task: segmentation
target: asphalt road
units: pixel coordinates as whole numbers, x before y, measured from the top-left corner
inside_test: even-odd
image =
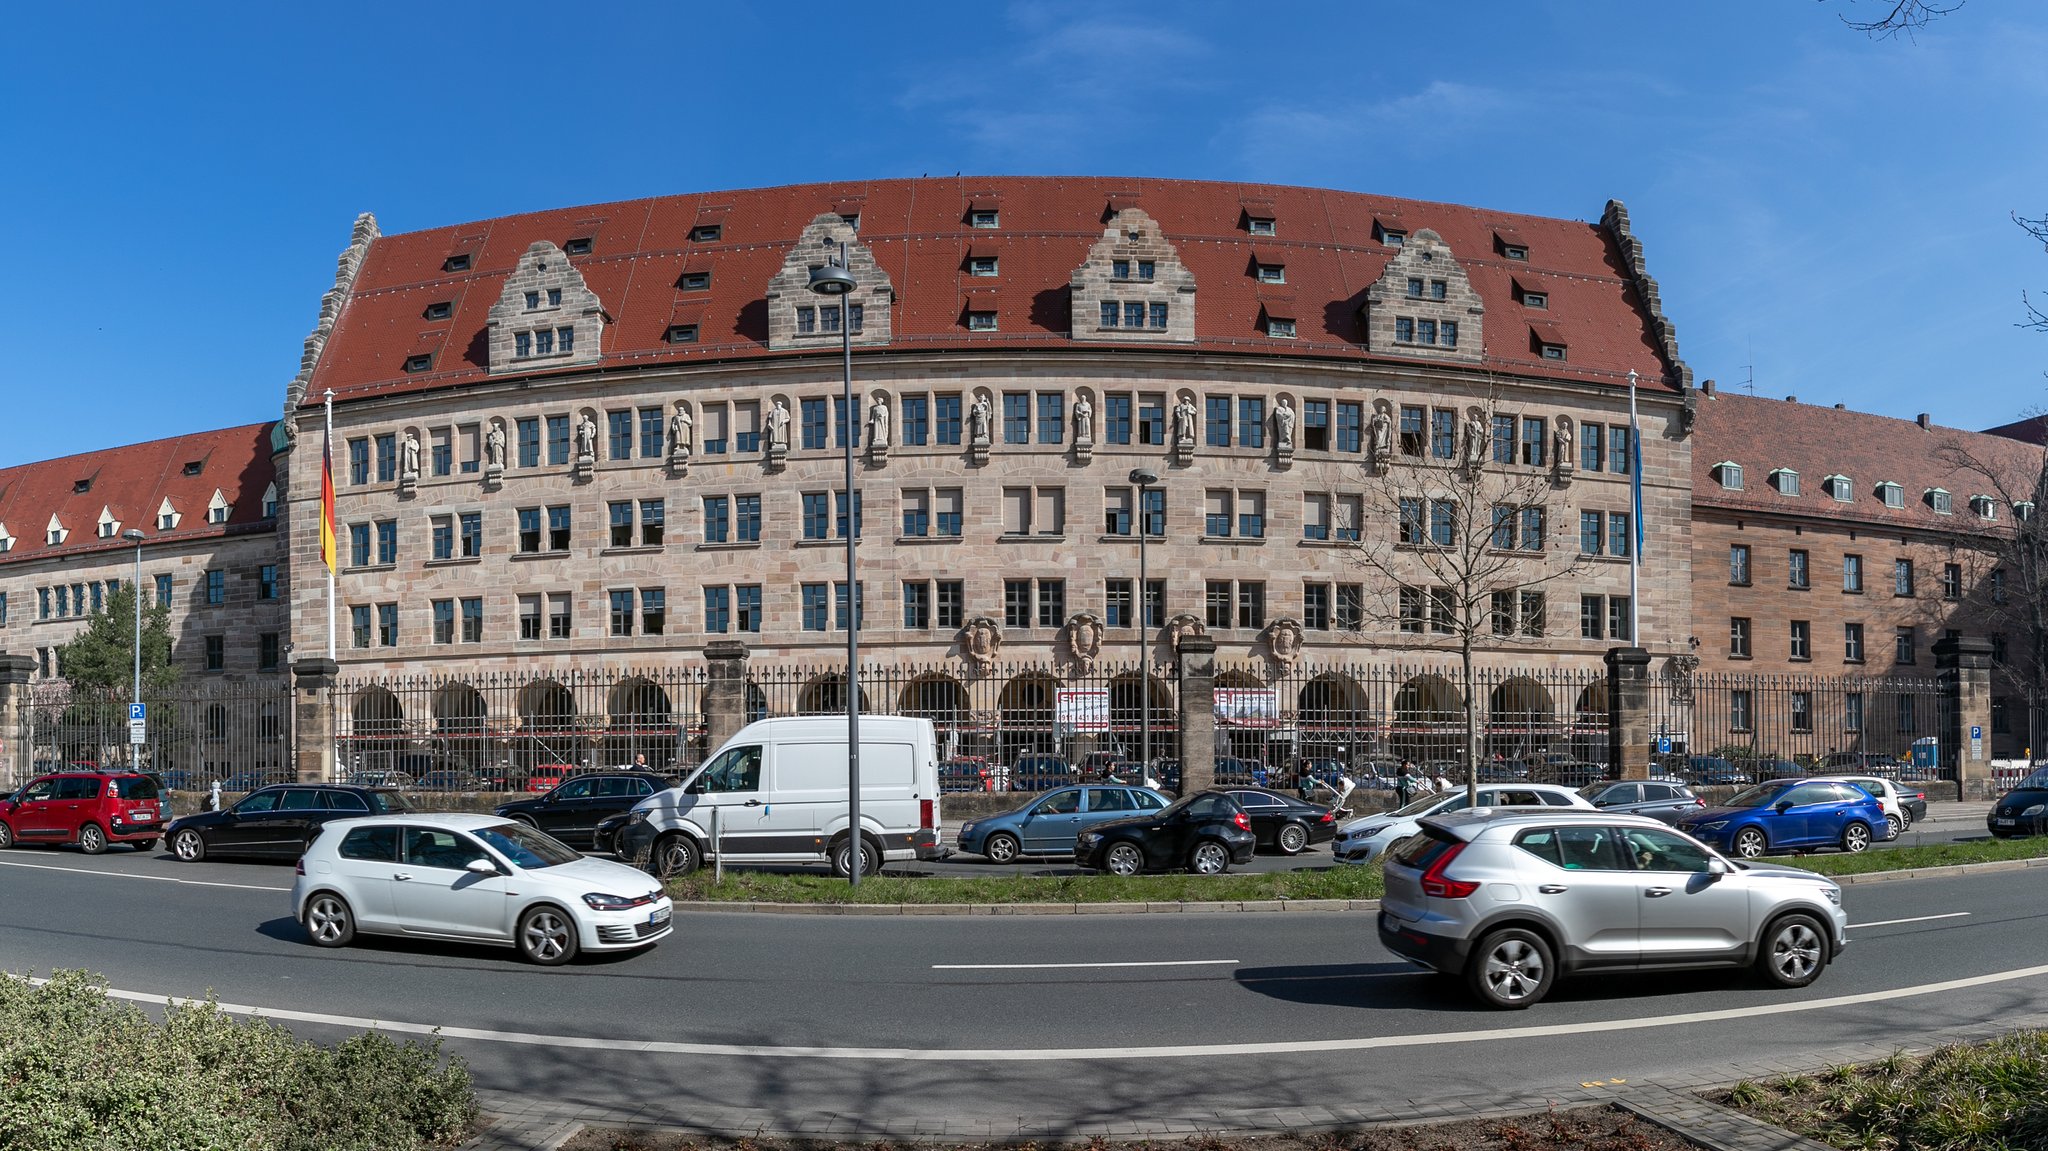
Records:
[[[178,864],[157,854],[0,853],[0,967],[19,973],[80,966],[104,973],[115,989],[264,1007],[305,1035],[332,1040],[374,1021],[448,1029],[483,1087],[699,1120],[710,1114],[785,1128],[824,1117],[1046,1120],[1092,1130],[1121,1119],[1205,1118],[1275,1108],[1440,1100],[1488,1092],[1554,1092],[1597,1079],[1670,1077],[1704,1065],[1860,1042],[1888,1042],[1988,1019],[2048,1011],[2048,973],[2039,944],[2048,914],[2034,871],[1851,886],[1852,947],[1813,987],[1794,993],[1766,991],[1741,974],[1660,975],[1570,982],[1527,1013],[1483,1012],[1454,984],[1398,962],[1376,944],[1371,915],[1331,913],[1022,917],[834,917],[696,913],[678,916],[678,934],[651,951],[546,970],[520,965],[508,951],[396,941],[331,952],[314,949],[288,916],[289,868],[259,864]],[[1973,978],[1984,982],[1917,994],[1915,989]]]

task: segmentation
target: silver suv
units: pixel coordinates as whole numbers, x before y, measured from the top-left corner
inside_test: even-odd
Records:
[[[1387,856],[1378,934],[1387,949],[1434,970],[1463,977],[1477,998],[1496,1008],[1524,1008],[1541,1000],[1562,974],[1753,966],[1768,984],[1792,989],[1812,983],[1848,942],[1839,886],[1816,873],[1753,861],[1733,862],[1688,836],[1649,818],[1580,810],[1474,809],[1422,820],[1420,833]]]

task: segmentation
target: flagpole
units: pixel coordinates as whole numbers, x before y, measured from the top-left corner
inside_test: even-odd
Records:
[[[337,612],[336,601],[337,595],[336,563],[328,562],[327,612],[327,660],[336,660]],[[325,448],[323,454],[323,488],[331,482],[332,403],[334,392],[329,388],[324,394],[325,432]],[[327,498],[323,492],[323,503]],[[323,507],[322,516],[327,514]]]
[[[1639,577],[1640,557],[1644,536],[1642,493],[1642,453],[1637,408],[1637,372],[1632,368],[1628,373],[1630,434],[1632,505],[1634,544],[1630,551],[1629,575],[1631,644],[1641,647]]]

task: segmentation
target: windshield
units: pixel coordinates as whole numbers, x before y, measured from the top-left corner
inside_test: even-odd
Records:
[[[1427,812],[1444,801],[1445,796],[1437,794],[1430,794],[1417,799],[1391,813],[1394,817],[1407,817],[1418,816]]]
[[[1784,784],[1775,782],[1752,786],[1729,799],[1725,806],[1737,808],[1755,808],[1765,806],[1784,789]]]
[[[548,835],[526,825],[514,822],[481,829],[474,834],[521,869],[533,870],[572,862],[583,857],[580,853]]]
[[[2048,789],[2048,767],[2035,771],[2022,780],[2017,786],[2018,788],[2041,789]]]
[[[413,804],[403,794],[395,792],[377,791],[370,793],[369,799],[372,810],[380,814],[399,813],[415,810]]]

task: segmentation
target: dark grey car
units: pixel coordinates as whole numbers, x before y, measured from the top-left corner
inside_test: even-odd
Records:
[[[1687,785],[1672,781],[1646,781],[1622,780],[1596,782],[1580,789],[1580,794],[1597,809],[1623,814],[1643,815],[1670,824],[1705,807],[1705,803],[1695,795]]]

